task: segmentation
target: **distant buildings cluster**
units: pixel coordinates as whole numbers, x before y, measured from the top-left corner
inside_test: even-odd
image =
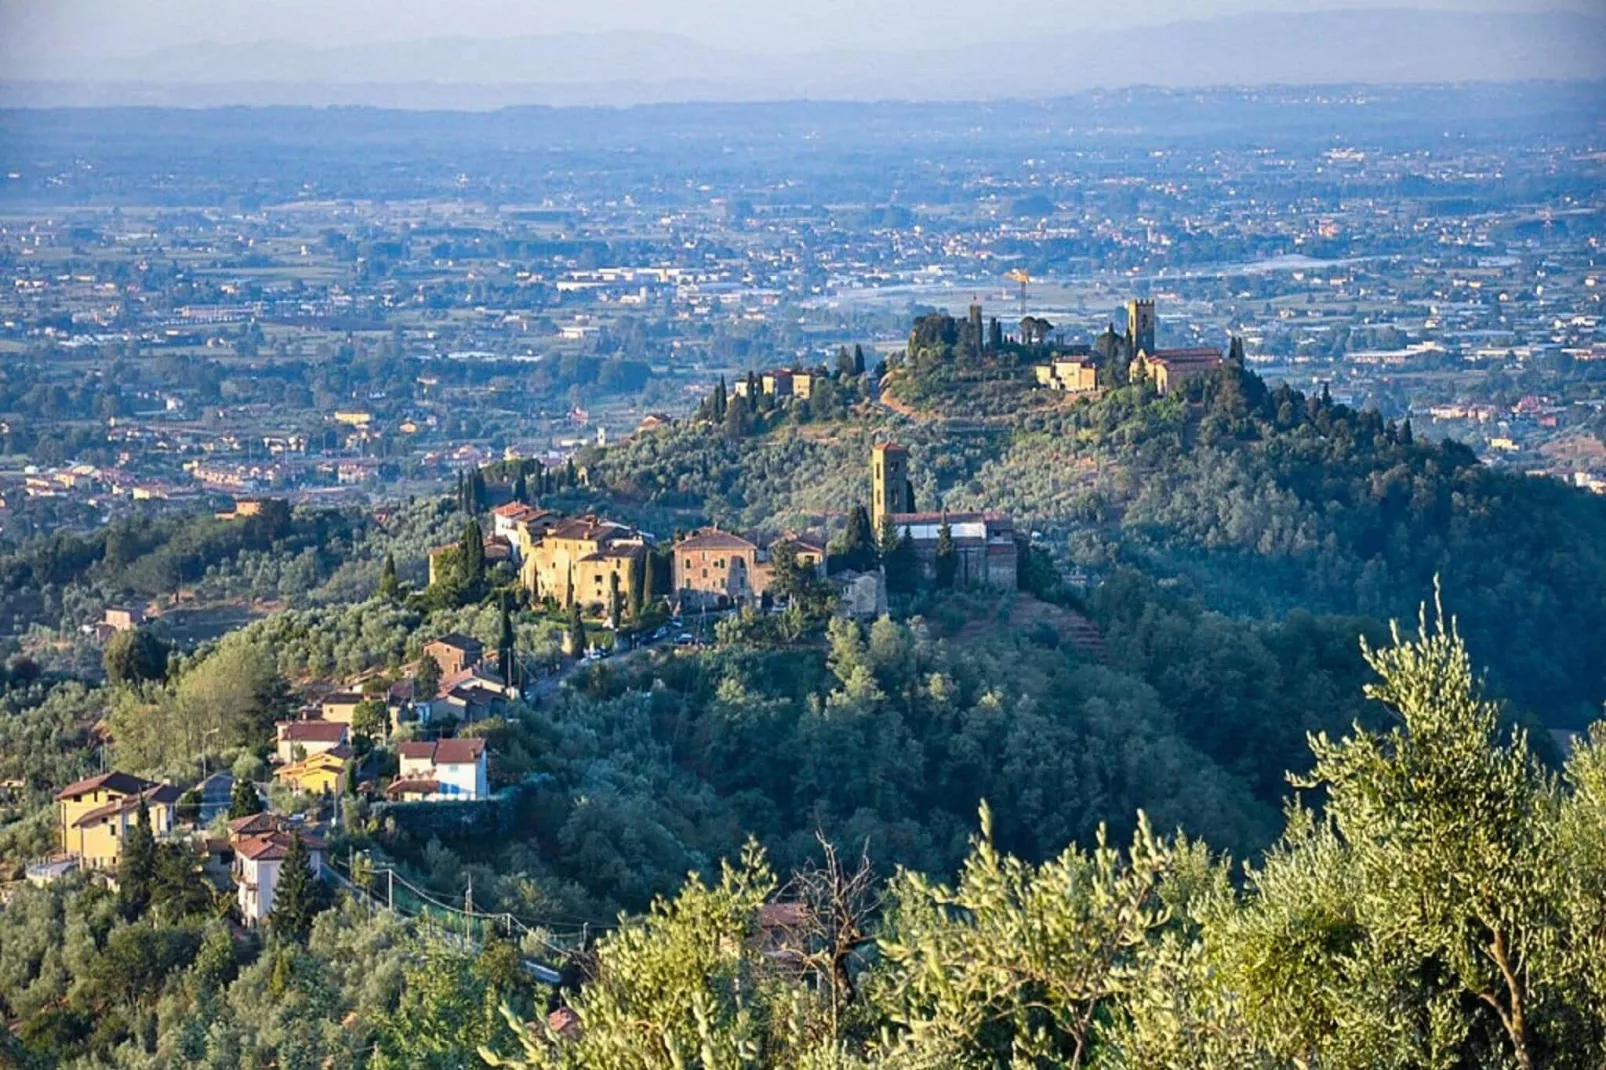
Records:
[[[1128,302],[1126,333],[1116,336],[1111,330],[1093,346],[1075,346],[1047,362],[1035,366],[1036,381],[1041,386],[1071,394],[1087,394],[1099,390],[1101,365],[1121,364],[1128,382],[1150,381],[1158,394],[1167,394],[1189,380],[1219,367],[1225,361],[1221,349],[1214,347],[1159,348],[1156,344],[1156,307],[1154,301],[1135,299]]]

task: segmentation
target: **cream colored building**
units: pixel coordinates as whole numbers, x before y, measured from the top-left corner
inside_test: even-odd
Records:
[[[644,535],[631,528],[589,515],[557,522],[532,547],[521,570],[521,580],[537,601],[549,598],[566,607],[578,602],[592,612],[605,611],[612,587],[611,576],[617,576],[621,596],[628,601],[632,584],[638,581],[638,573],[645,564],[647,545]]]

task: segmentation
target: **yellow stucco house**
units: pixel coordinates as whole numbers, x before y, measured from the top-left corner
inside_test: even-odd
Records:
[[[174,785],[157,783],[126,773],[114,771],[71,784],[57,793],[59,834],[62,850],[86,867],[105,868],[115,866],[120,858],[123,844],[137,819],[141,800],[145,803],[152,833],[159,837],[171,831],[175,823],[176,805],[181,793]]]
[[[350,766],[351,750],[347,747],[341,746],[325,751],[315,752],[304,759],[281,767],[275,773],[275,778],[301,792],[311,794],[338,794],[343,788],[346,775]]]

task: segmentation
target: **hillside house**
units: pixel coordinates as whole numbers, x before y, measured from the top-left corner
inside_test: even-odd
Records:
[[[137,819],[141,799],[149,812],[150,830],[159,837],[173,830],[180,791],[173,785],[156,783],[118,770],[74,783],[58,792],[58,829],[62,850],[88,867],[107,868],[117,865],[129,830]]]
[[[353,723],[357,706],[366,698],[358,691],[342,690],[327,695],[320,704],[321,719],[326,722],[349,726]]]
[[[423,647],[422,654],[434,659],[441,672],[443,678],[451,676],[480,663],[484,656],[484,645],[477,639],[457,633],[450,633],[428,643]]]
[[[1038,384],[1047,388],[1071,394],[1091,393],[1097,389],[1097,367],[1091,357],[1070,357],[1062,359],[1056,359],[1048,363],[1036,365],[1034,369]]]
[[[476,738],[401,743],[397,748],[400,765],[399,775],[386,792],[390,798],[433,801],[466,801],[489,797],[485,740]]]
[[[276,827],[260,833],[239,835],[234,838],[234,879],[239,910],[246,927],[258,927],[271,916],[283,862],[288,853],[293,837],[299,837],[309,851],[313,874],[321,876],[324,869],[325,844],[315,836],[285,827]]]
[[[775,546],[785,541],[793,545],[799,566],[821,571],[825,562],[824,546],[796,536],[786,536],[767,548],[739,535],[714,528],[695,531],[674,544],[672,556],[672,585],[681,606],[712,605],[722,606],[762,598],[773,581],[772,553]]]
[[[317,752],[278,768],[274,774],[276,780],[306,794],[321,795],[335,795],[344,790],[346,778],[350,770],[352,754],[350,747],[342,746]]]

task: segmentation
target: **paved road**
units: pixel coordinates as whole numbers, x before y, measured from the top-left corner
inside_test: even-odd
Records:
[[[231,772],[225,770],[211,775],[201,784],[201,800],[200,822],[204,825],[210,823],[217,814],[222,813],[226,814],[230,805],[234,784],[234,779]]]
[[[644,652],[673,644],[675,637],[683,632],[702,633],[707,637],[715,621],[735,610],[709,611],[703,617],[704,623],[699,625],[699,618],[695,616],[669,623],[667,632],[662,638],[643,640],[629,650],[613,656],[609,660],[629,659]],[[537,681],[529,688],[527,697],[532,701],[551,694],[585,667],[597,663],[581,659],[574,659],[567,662],[556,672]]]

